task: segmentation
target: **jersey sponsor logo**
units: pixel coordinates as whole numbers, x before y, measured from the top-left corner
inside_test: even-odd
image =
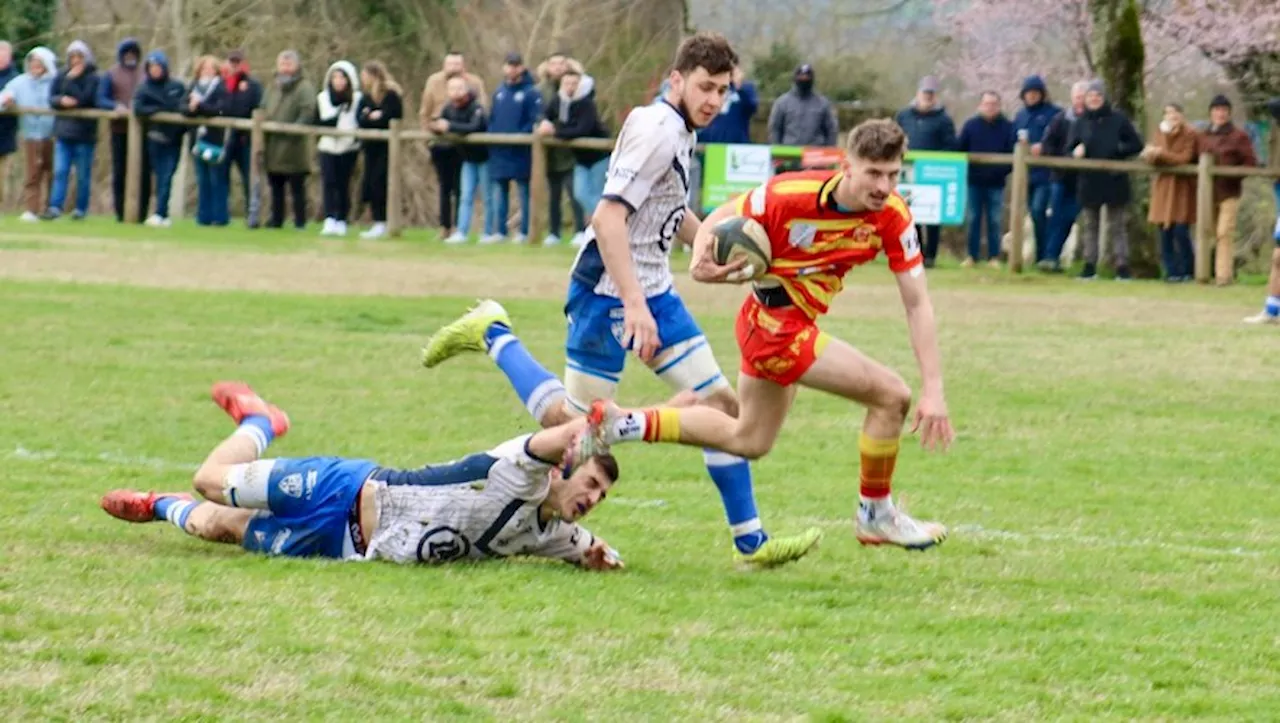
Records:
[[[791,226],[788,238],[788,242],[792,247],[806,249],[811,247],[816,237],[818,231],[817,227],[810,224],[800,223],[796,223]]]
[[[471,541],[455,527],[441,526],[427,530],[420,539],[416,554],[419,561],[425,563],[445,563],[466,557],[470,553]]]
[[[303,492],[303,476],[299,473],[295,473],[287,476],[280,480],[278,486],[281,492],[289,497],[300,498]]]
[[[913,225],[907,228],[900,237],[900,243],[903,249],[905,259],[912,259],[920,253],[920,245],[916,227]]]
[[[632,182],[639,174],[639,170],[630,168],[620,167],[608,170],[608,175],[611,180],[615,180],[623,182]]]

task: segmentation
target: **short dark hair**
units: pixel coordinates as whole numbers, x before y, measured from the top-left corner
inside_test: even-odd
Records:
[[[985,98],[986,96],[990,96],[994,97],[998,101],[1002,99],[1000,93],[994,90],[989,89],[982,91],[980,98]]]
[[[450,49],[445,52],[445,57],[453,56],[464,57],[464,51],[454,49]]]
[[[619,464],[616,458],[610,453],[593,455],[590,459],[596,462],[605,476],[609,479],[610,483],[616,483],[620,476]]]
[[[712,75],[732,72],[739,62],[739,57],[723,34],[714,32],[704,31],[685,39],[680,45],[672,69],[686,76],[700,66]]]
[[[884,162],[902,159],[907,149],[907,137],[902,128],[890,119],[871,119],[858,124],[849,134],[846,146],[847,152],[859,159],[874,162]]]

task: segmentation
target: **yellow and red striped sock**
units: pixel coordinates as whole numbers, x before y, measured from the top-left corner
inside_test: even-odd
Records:
[[[663,442],[680,442],[679,410],[674,408],[653,408],[644,411],[645,423],[644,441],[652,443]]]
[[[870,499],[879,499],[889,497],[891,490],[891,481],[900,447],[900,438],[886,439],[874,439],[862,432],[859,441],[861,462],[860,469],[860,497]]]

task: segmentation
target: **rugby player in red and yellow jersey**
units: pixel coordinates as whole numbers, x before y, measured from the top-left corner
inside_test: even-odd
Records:
[[[840,170],[781,174],[750,193],[719,208],[704,220],[697,234],[690,270],[696,280],[708,283],[741,283],[746,275],[742,260],[724,266],[716,264],[712,255],[714,225],[736,214],[753,218],[767,230],[772,244],[772,261],[767,275],[756,283],[741,309],[735,328],[742,356],[738,390],[742,405],[737,419],[707,407],[663,407],[624,411],[602,401],[592,406],[593,431],[604,445],[620,441],[674,442],[708,447],[755,460],[771,450],[799,385],[831,393],[866,406],[867,414],[860,434],[860,499],[854,528],[862,544],[887,544],[922,550],[944,541],[947,529],[939,523],[917,521],[895,508],[889,493],[901,432],[911,406],[912,391],[899,374],[818,329],[817,318],[827,312],[848,271],[884,253],[897,280],[924,386],[911,431],[919,431],[925,449],[946,449],[954,437],[946,408],[932,303],[929,298],[920,250],[910,210],[896,190],[906,149],[906,136],[888,119],[863,122],[850,133]]]

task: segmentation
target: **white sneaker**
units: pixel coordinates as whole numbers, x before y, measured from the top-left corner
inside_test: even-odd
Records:
[[[514,245],[523,245],[527,243],[527,237],[523,234],[517,234],[512,237],[510,242]]]
[[[500,243],[504,241],[504,237],[496,234],[486,234],[480,238],[479,243],[481,245],[491,245]]]
[[[586,242],[586,234],[583,232],[578,232],[571,238],[570,245],[575,248],[581,248]]]
[[[561,240],[559,236],[555,234],[549,234],[542,240],[541,245],[544,246],[555,246],[560,244]]]
[[[380,222],[374,224],[370,229],[360,234],[360,238],[365,239],[377,239],[385,237],[387,233],[386,224]]]
[[[20,217],[20,221],[30,223],[35,222],[39,222],[40,219],[38,215],[29,211],[25,211]]]
[[[466,244],[468,240],[466,236],[456,231],[452,234],[443,240],[445,244],[454,245]]]
[[[333,217],[328,217],[324,219],[322,230],[320,231],[320,235],[325,236],[335,235],[334,234],[337,221]]]
[[[857,540],[864,545],[895,545],[910,550],[924,550],[943,542],[947,536],[947,531],[945,526],[935,522],[917,521],[888,502],[881,505],[873,505],[861,501],[855,519],[855,532]]]
[[[348,230],[347,222],[343,221],[337,221],[335,220],[332,231],[332,235],[342,237],[346,235]]]
[[[1243,323],[1254,325],[1280,325],[1280,317],[1272,316],[1268,315],[1266,311],[1264,310],[1256,314],[1243,319]]]
[[[163,227],[168,226],[167,219],[162,218],[157,214],[153,214],[144,222],[147,227]]]

